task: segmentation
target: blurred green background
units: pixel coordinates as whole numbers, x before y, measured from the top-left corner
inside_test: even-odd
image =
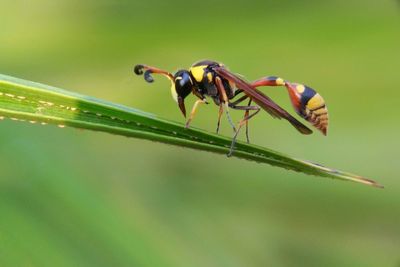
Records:
[[[55,0],[15,1],[2,0],[0,22],[0,73],[48,84],[141,109],[175,121],[185,122],[169,93],[169,82],[160,77],[152,86],[132,74],[133,64],[143,63],[174,71],[180,68],[187,68],[195,61],[206,58],[220,61],[251,80],[267,75],[278,75],[288,80],[307,84],[318,90],[328,103],[331,121],[329,135],[300,136],[289,124],[264,114],[257,116],[251,123],[251,142],[302,158],[374,178],[387,187],[383,190],[355,184],[313,177],[238,159],[101,133],[49,126],[40,126],[6,120],[0,122],[0,266],[400,266],[400,225],[399,136],[400,4],[396,0],[274,1],[167,1]],[[201,109],[193,125],[211,131],[216,130],[217,106],[210,105]],[[292,111],[285,89],[265,88],[266,92],[280,104]],[[228,123],[224,121],[222,134],[231,135]],[[236,112],[233,117],[238,121],[242,114]]]

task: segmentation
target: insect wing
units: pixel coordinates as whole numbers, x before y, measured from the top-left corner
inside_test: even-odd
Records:
[[[215,67],[214,69],[217,74],[231,82],[235,83],[237,87],[243,90],[245,94],[249,96],[256,103],[262,108],[274,117],[277,118],[283,118],[289,121],[297,130],[303,134],[310,134],[313,132],[310,129],[288,113],[287,111],[282,108],[271,99],[263,93],[252,86],[226,69],[222,67]]]

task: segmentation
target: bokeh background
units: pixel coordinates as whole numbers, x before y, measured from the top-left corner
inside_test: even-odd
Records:
[[[387,187],[381,190],[351,183],[313,177],[247,161],[155,143],[95,132],[49,126],[40,126],[6,120],[0,122],[0,266],[400,266],[400,202],[399,157],[400,5],[396,0],[272,1],[184,1],[38,0],[34,1],[2,0],[0,22],[0,73],[48,84],[141,109],[175,121],[184,122],[170,95],[168,82],[162,78],[150,85],[132,74],[132,66],[140,62],[173,71],[188,67],[195,61],[208,58],[220,61],[250,80],[267,75],[278,75],[286,79],[307,84],[318,90],[327,101],[331,120],[329,135],[300,136],[289,124],[261,114],[251,122],[251,142],[305,159],[374,178]],[[209,104],[200,111],[193,125],[211,131],[215,130],[217,107]],[[281,105],[292,111],[285,89],[265,88],[266,92]],[[225,120],[222,135],[232,135]],[[241,113],[234,113],[235,120],[239,120]]]

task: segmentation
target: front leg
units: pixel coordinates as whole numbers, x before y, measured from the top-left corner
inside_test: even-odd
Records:
[[[189,118],[186,123],[185,128],[189,128],[191,122],[196,114],[198,108],[200,104],[208,104],[208,103],[205,98],[201,99],[198,99],[193,106],[190,114]]]

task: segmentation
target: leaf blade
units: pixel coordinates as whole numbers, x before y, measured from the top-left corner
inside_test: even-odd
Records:
[[[186,129],[183,125],[159,118],[153,114],[95,98],[71,92],[54,87],[24,80],[0,74],[0,116],[12,118],[13,120],[28,121],[32,123],[42,123],[58,125],[62,127],[66,125],[73,127],[144,139],[174,145],[221,154],[227,154],[232,139],[194,128]],[[311,162],[293,158],[278,152],[259,146],[238,142],[233,156],[240,158],[269,164],[275,166],[307,174],[356,182],[380,188],[384,187],[374,181],[357,175],[328,168]]]

